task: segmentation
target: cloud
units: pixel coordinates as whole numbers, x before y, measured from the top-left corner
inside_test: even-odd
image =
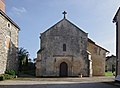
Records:
[[[23,7],[18,8],[14,7],[12,7],[12,13],[19,15],[23,15],[22,14],[27,12],[27,10]]]

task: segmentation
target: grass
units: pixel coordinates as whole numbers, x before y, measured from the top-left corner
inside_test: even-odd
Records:
[[[113,73],[111,72],[105,72],[105,76],[113,76]]]

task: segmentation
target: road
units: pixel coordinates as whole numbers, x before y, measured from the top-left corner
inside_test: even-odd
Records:
[[[120,88],[120,86],[117,86],[109,83],[107,82],[113,81],[113,79],[97,78],[98,77],[94,78],[84,78],[80,79],[76,78],[61,78],[55,79],[53,78],[45,79],[33,78],[35,79],[30,78],[26,79],[22,78],[24,79],[14,80],[9,80],[0,82],[0,88]],[[99,80],[101,79],[101,81]]]

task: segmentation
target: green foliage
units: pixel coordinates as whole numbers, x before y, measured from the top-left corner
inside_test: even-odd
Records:
[[[11,79],[15,78],[15,76],[7,74],[3,74],[1,75],[0,76],[0,81],[2,81],[6,79]]]
[[[115,72],[115,65],[112,65],[112,72]]]
[[[35,63],[31,62],[30,63],[29,61],[27,66],[25,66],[23,64],[22,71],[18,73],[20,74],[25,74],[33,76],[35,76]]]
[[[4,75],[0,75],[0,81],[1,81],[5,80],[5,76]]]
[[[4,74],[5,79],[13,79],[15,76],[7,74]]]
[[[14,76],[16,75],[16,74],[15,70],[8,70],[4,73]]]
[[[28,63],[29,52],[25,49],[23,48],[19,48],[18,54],[19,60],[18,58],[19,64],[19,71],[22,71],[23,66],[26,66]]]
[[[15,70],[7,70],[5,73],[5,74],[0,75],[2,81],[3,80],[7,79],[11,79],[15,78],[16,73]]]
[[[11,79],[15,78],[16,72],[13,70],[8,70],[4,73],[6,74],[1,74],[0,77],[0,81],[2,81],[6,79]]]

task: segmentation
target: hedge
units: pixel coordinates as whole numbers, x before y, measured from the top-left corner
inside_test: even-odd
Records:
[[[6,74],[1,74],[0,77],[0,81],[2,81],[6,79],[11,79],[15,78],[16,74],[17,73],[13,70],[9,70],[4,73]]]
[[[11,79],[15,78],[15,76],[7,74],[4,74],[0,75],[0,81],[7,79]]]
[[[4,72],[6,73],[4,74],[7,74],[15,76],[16,74],[15,70],[8,70]]]
[[[1,81],[5,80],[5,76],[4,75],[0,75],[0,81]]]

